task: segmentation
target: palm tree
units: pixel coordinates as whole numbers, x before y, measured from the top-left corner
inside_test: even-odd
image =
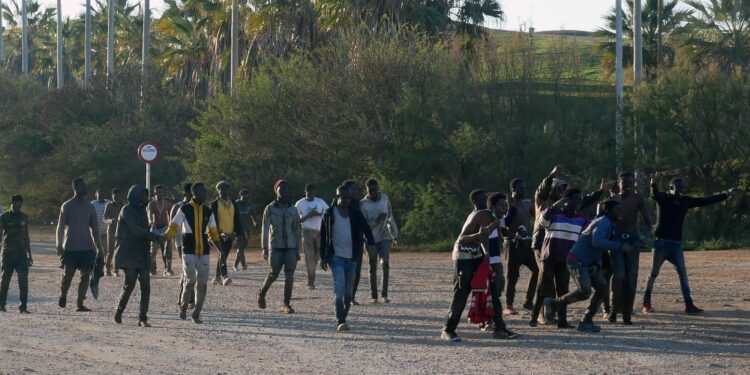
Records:
[[[643,65],[645,77],[654,77],[658,63],[658,42],[659,38],[658,11],[658,0],[646,0],[642,10]],[[596,31],[596,35],[607,38],[606,42],[602,43],[599,47],[603,54],[601,66],[609,76],[614,73],[616,11],[612,9],[610,13],[605,16],[606,26]],[[663,4],[662,13],[662,37],[667,40],[677,32],[685,21],[690,16],[691,11],[678,8],[679,0],[668,0]],[[623,11],[623,33],[626,41],[623,45],[623,65],[632,67],[633,53],[632,43],[633,37],[633,21],[632,17],[634,6],[633,0],[627,0],[628,11]],[[662,45],[663,58],[667,61],[661,61],[669,65],[674,61],[675,49],[668,45]]]
[[[26,7],[29,41],[28,39],[29,51],[28,66],[30,75],[51,85],[55,76],[55,63],[54,59],[55,39],[55,24],[54,20],[55,12],[54,8],[42,8],[38,0],[28,0]],[[9,69],[20,72],[22,63],[22,32],[21,27],[22,9],[17,0],[11,0],[11,3],[2,3],[2,15],[7,25],[8,32],[6,37],[8,50],[6,51],[5,62]]]
[[[686,31],[688,35],[685,45],[693,52],[696,60],[715,59],[728,67],[747,67],[750,63],[750,1],[744,0],[711,0],[707,2],[692,0],[685,1],[694,11],[688,19]]]

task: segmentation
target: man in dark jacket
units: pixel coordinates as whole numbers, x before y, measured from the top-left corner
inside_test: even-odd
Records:
[[[114,317],[115,322],[119,324],[122,322],[122,315],[137,280],[140,284],[141,295],[140,302],[139,321],[138,325],[142,327],[151,327],[147,321],[147,313],[149,305],[150,291],[150,242],[163,241],[163,237],[149,231],[149,223],[146,211],[146,205],[148,201],[148,191],[140,185],[135,185],[130,188],[127,198],[128,202],[120,212],[116,231],[115,252],[115,268],[123,270],[125,277],[124,286],[120,296]]]
[[[330,266],[334,283],[334,300],[338,331],[348,331],[349,327],[346,318],[353,299],[353,294],[356,270],[363,257],[363,236],[367,238],[368,247],[374,246],[374,239],[369,225],[360,210],[351,206],[352,200],[352,194],[349,187],[343,185],[337,188],[337,200],[323,215],[321,230],[321,268],[325,271]]]

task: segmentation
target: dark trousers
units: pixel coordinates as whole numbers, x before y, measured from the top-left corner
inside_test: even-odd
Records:
[[[228,256],[232,247],[233,239],[223,240],[225,239],[220,239],[220,244],[221,248],[219,250],[220,255],[218,260],[216,270],[216,279],[224,278],[228,278],[227,264]]]
[[[125,310],[129,299],[137,281],[139,282],[141,291],[139,315],[139,321],[147,321],[147,314],[149,306],[150,292],[150,278],[149,269],[137,269],[127,268],[123,270],[125,278],[124,285],[121,293],[119,299],[117,310],[121,312]]]
[[[530,240],[519,240],[513,239],[504,241],[504,253],[507,266],[506,297],[506,305],[512,308],[514,301],[516,284],[519,278],[521,266],[525,266],[530,270],[531,274],[524,304],[532,304],[539,276],[539,270],[534,253],[531,249],[531,244]]]
[[[501,300],[501,296],[505,285],[505,278],[503,272],[503,268],[501,263],[491,264],[491,266],[494,272],[493,277],[490,281],[490,291],[493,308],[493,317],[495,324],[495,330],[505,330],[506,328],[502,315],[503,308]]]
[[[93,288],[98,287],[100,279],[104,276],[105,261],[104,257],[96,257],[95,264],[92,273],[90,281],[90,287]]]
[[[576,286],[575,290],[555,299],[558,308],[563,308],[570,304],[588,299],[592,294],[592,286],[594,290],[593,296],[582,320],[585,322],[592,322],[593,317],[596,313],[599,306],[609,293],[607,282],[600,266],[592,266],[588,268],[584,267],[580,262],[568,259],[567,264],[568,270]]]
[[[471,291],[471,282],[476,272],[483,261],[483,258],[463,260],[457,260],[454,264],[454,292],[450,307],[450,314],[443,331],[450,332],[455,332],[461,318]],[[497,320],[498,324],[502,321],[502,308],[499,309],[495,308],[495,316],[500,316],[500,320]],[[493,304],[495,303],[493,297]]]
[[[543,304],[544,298],[551,297],[561,297],[569,292],[569,287],[570,275],[565,261],[557,261],[550,259],[544,259],[541,264],[541,270],[536,289],[537,294],[530,320],[534,321],[539,317]],[[567,321],[566,308],[562,307],[557,310],[559,324]]]
[[[80,280],[77,299],[77,307],[82,307],[87,293],[92,271],[96,262],[96,252],[93,250],[85,251],[64,251],[62,257],[62,264],[64,271],[61,281],[61,299],[66,299],[68,291],[70,287],[76,271],[80,271]]]
[[[274,249],[270,251],[269,261],[270,259],[271,270],[264,282],[260,292],[264,297],[272,284],[278,277],[283,266],[285,275],[284,296],[284,305],[290,305],[293,288],[294,273],[296,266],[298,253],[298,249]]]
[[[389,257],[392,246],[392,240],[385,240],[378,242],[367,250],[370,271],[369,269],[369,279],[371,291],[371,299],[378,299],[378,285],[377,268],[378,260],[379,258],[382,268],[382,287],[381,294],[383,298],[387,298],[388,294],[389,276]]]
[[[619,312],[625,321],[630,321],[631,319],[636,293],[639,262],[639,251],[637,250],[626,252],[619,250],[614,250],[610,252],[611,278],[611,306],[610,317],[616,317]]]
[[[244,270],[247,268],[246,258],[245,255],[245,251],[248,246],[250,239],[250,232],[245,233],[240,235],[237,239],[237,248],[236,257],[234,263],[234,267],[237,268],[240,264]]]
[[[16,272],[18,280],[20,309],[27,309],[28,293],[28,257],[26,251],[12,253],[5,251],[2,257],[2,266],[0,276],[0,307],[5,307],[9,288],[13,272]]]
[[[356,263],[356,267],[353,285],[352,297],[352,301],[356,301],[356,295],[360,281],[361,275],[362,265],[362,261],[358,262],[354,262]]]

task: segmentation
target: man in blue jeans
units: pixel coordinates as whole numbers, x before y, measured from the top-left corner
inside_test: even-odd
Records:
[[[703,310],[695,306],[691,297],[688,281],[682,245],[683,227],[685,216],[690,208],[705,206],[720,202],[737,195],[737,189],[733,188],[725,193],[700,198],[685,196],[686,184],[681,178],[675,178],[670,181],[669,193],[659,191],[657,177],[655,173],[651,178],[651,196],[657,203],[657,225],[655,231],[655,239],[652,252],[653,257],[651,273],[646,285],[643,302],[643,313],[650,313],[654,311],[651,302],[651,296],[656,278],[662,265],[665,260],[673,264],[678,274],[685,307],[685,314],[701,314]]]
[[[568,254],[566,264],[571,277],[575,285],[575,290],[555,299],[546,297],[544,301],[548,321],[552,321],[554,311],[564,309],[570,304],[588,299],[592,294],[592,286],[595,291],[585,314],[577,328],[580,332],[599,332],[601,328],[593,323],[593,318],[599,306],[608,295],[608,285],[603,273],[601,259],[604,252],[608,250],[614,250],[626,252],[636,251],[637,246],[617,238],[611,240],[614,224],[623,217],[619,201],[609,200],[604,203],[604,214],[593,220],[590,224],[582,233]]]
[[[333,205],[325,211],[321,226],[321,267],[324,271],[331,267],[334,284],[334,302],[337,321],[336,331],[349,331],[349,326],[346,319],[353,300],[354,281],[358,264],[362,261],[363,253],[363,237],[366,237],[368,248],[374,246],[374,240],[371,229],[361,211],[351,206],[352,200],[352,194],[349,187],[342,185],[337,188],[337,198]]]

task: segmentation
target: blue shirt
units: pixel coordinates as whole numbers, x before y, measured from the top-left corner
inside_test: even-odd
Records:
[[[605,251],[610,250],[620,249],[623,244],[619,241],[611,240],[613,229],[613,223],[606,215],[602,215],[591,222],[589,226],[582,232],[578,240],[570,251],[568,258],[578,261],[585,267],[600,263],[602,255]]]

